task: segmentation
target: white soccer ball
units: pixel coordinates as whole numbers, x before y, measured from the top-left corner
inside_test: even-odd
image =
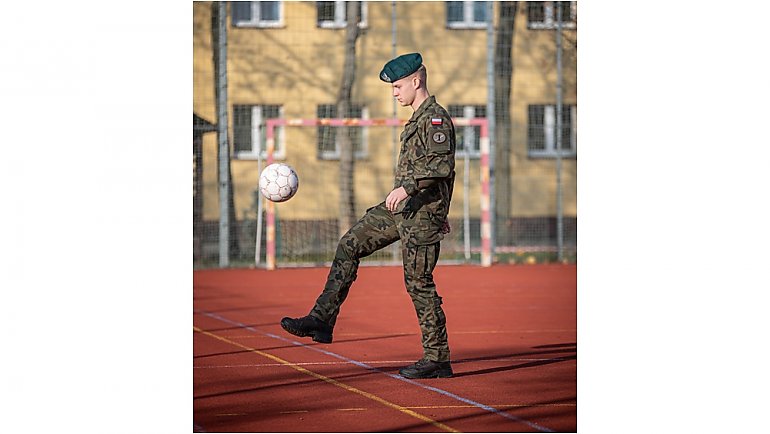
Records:
[[[269,200],[275,202],[283,202],[288,200],[296,194],[299,184],[298,176],[293,168],[283,163],[274,163],[266,167],[260,175],[259,182],[259,189],[263,196]]]

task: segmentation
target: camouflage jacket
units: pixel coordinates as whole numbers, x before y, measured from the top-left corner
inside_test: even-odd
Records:
[[[456,145],[454,125],[447,111],[437,103],[434,96],[429,96],[414,113],[405,126],[400,138],[401,145],[396,174],[394,188],[404,187],[410,197],[400,203],[396,212],[408,220],[412,218],[418,213],[423,214],[421,218],[430,220],[430,224],[424,225],[423,230],[431,232],[440,228],[446,220],[452,195],[455,173],[455,151]]]

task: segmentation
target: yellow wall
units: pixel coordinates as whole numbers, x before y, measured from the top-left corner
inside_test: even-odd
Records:
[[[228,104],[232,123],[232,106],[236,104],[282,104],[285,118],[315,118],[317,105],[335,103],[343,63],[344,29],[333,30],[316,28],[316,2],[283,2],[284,27],[275,29],[234,28],[228,15]],[[527,104],[554,103],[556,74],[554,31],[527,31],[524,2],[519,7],[514,40],[514,75],[512,91],[512,119],[518,127],[512,132],[512,211],[517,216],[555,215],[555,160],[528,159],[526,139]],[[429,89],[441,104],[486,105],[486,30],[450,30],[445,27],[445,2],[398,2],[397,54],[419,51],[429,72]],[[328,218],[337,214],[337,194],[338,161],[319,160],[316,156],[316,129],[312,127],[288,127],[286,131],[286,163],[294,166],[300,176],[300,190],[295,198],[276,207],[282,218],[301,219]],[[391,87],[377,78],[382,65],[391,58],[391,2],[368,2],[368,24],[357,44],[357,75],[352,100],[366,104],[372,118],[392,117]],[[368,158],[356,162],[356,199],[359,212],[383,200],[392,187],[394,150],[392,128],[374,127],[368,131]],[[211,2],[194,2],[194,112],[216,124],[211,36]],[[232,160],[236,215],[240,219],[251,205],[258,178],[258,165],[256,160]],[[204,219],[218,219],[216,132],[204,135]],[[575,159],[563,161],[564,209],[565,215],[576,215]],[[565,54],[565,104],[575,104],[575,53]],[[457,157],[457,180],[451,215],[462,215],[463,158]],[[478,159],[471,159],[471,214],[479,216]],[[405,119],[412,115],[411,108],[397,107],[397,117]]]
[[[516,126],[512,133],[513,144],[510,159],[512,178],[512,214],[516,216],[532,216],[555,215],[557,210],[556,193],[556,159],[532,159],[527,156],[527,112],[529,104],[554,104],[556,100],[556,85],[557,77],[555,32],[551,30],[528,30],[526,16],[523,12],[525,5],[521,3],[515,24],[516,32],[514,38],[512,56],[514,60],[511,105],[511,113],[512,123]],[[563,90],[563,104],[577,104],[576,63],[576,49],[570,49],[576,40],[575,31],[565,31],[562,43],[564,48],[562,60],[564,85]],[[562,162],[563,213],[568,216],[577,216],[576,179],[576,160],[564,158]]]

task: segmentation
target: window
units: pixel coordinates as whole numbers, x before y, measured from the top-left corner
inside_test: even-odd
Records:
[[[470,158],[480,158],[480,150],[481,126],[456,127],[456,156],[464,156],[467,152]],[[470,105],[466,106],[460,105],[448,105],[448,111],[451,117],[456,118],[486,118],[486,106],[482,105]]]
[[[533,157],[556,157],[556,105],[530,105],[528,109],[528,156]],[[576,155],[576,105],[563,105],[562,109],[561,156],[573,157]]]
[[[232,25],[235,27],[279,27],[283,26],[283,1],[252,1],[250,2],[231,2]]]
[[[346,1],[316,1],[317,11],[317,26],[323,28],[329,28],[336,29],[345,27],[347,23],[347,12]],[[367,18],[367,1],[358,1],[360,21],[359,27],[365,27]]]
[[[283,117],[283,108],[278,105],[233,105],[233,139],[234,157],[238,159],[258,159],[260,152],[263,159],[267,158],[267,140],[266,123],[267,119]],[[274,158],[285,159],[284,128],[280,126],[275,128]]]
[[[339,159],[340,156],[337,135],[341,131],[340,127],[330,126],[318,126],[317,150],[319,159]],[[354,147],[354,154],[355,158],[365,158],[367,155],[367,127],[349,127],[348,131]],[[317,118],[338,118],[338,113],[337,106],[333,104],[318,105],[317,112]],[[344,117],[351,118],[368,118],[368,110],[361,105],[353,104],[350,108],[349,113]]]
[[[527,1],[527,12],[528,28],[533,29],[555,29],[557,26],[557,8],[561,9],[562,28],[572,29],[576,28],[577,12],[576,1],[569,2],[565,1],[555,2],[551,1],[537,2],[531,2]]]
[[[446,1],[447,21],[447,27],[455,29],[475,29],[486,28],[487,22],[486,6],[486,1]]]

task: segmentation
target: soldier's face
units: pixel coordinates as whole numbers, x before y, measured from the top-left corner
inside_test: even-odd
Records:
[[[416,94],[416,89],[412,76],[406,77],[392,83],[393,91],[393,95],[397,100],[401,106],[410,106],[414,102]]]

